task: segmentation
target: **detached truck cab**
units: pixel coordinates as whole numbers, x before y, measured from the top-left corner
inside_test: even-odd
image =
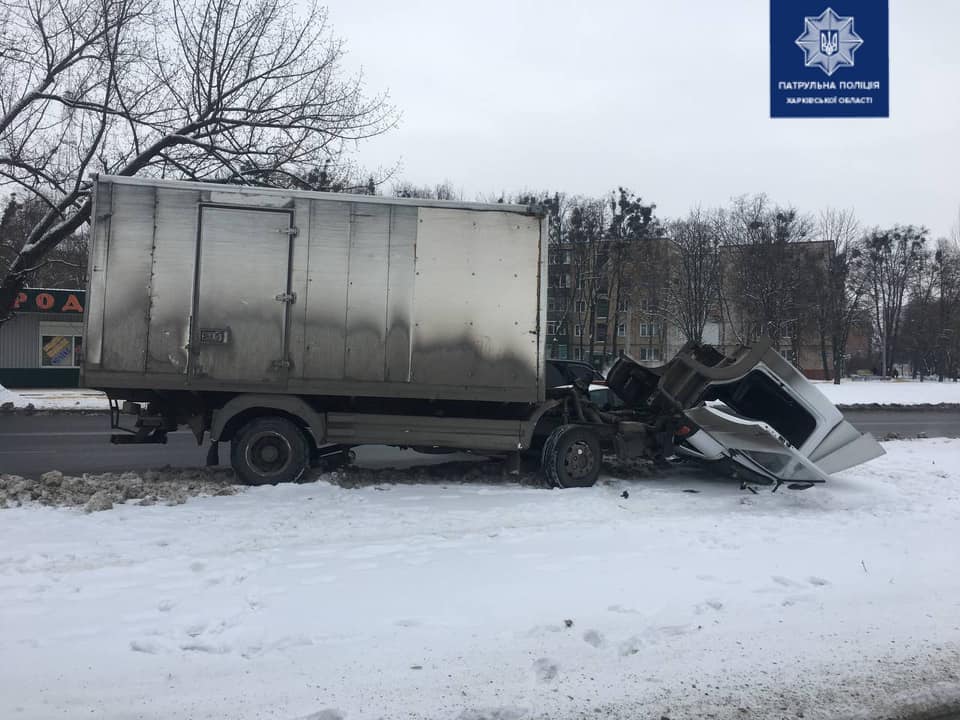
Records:
[[[257,484],[297,480],[311,464],[366,443],[429,449],[459,449],[516,460],[525,455],[541,462],[548,478],[559,486],[588,485],[596,481],[603,452],[652,458],[671,456],[692,430],[685,410],[699,405],[703,391],[681,403],[663,401],[674,392],[632,365],[616,374],[632,387],[610,386],[631,400],[618,410],[604,410],[591,403],[586,382],[552,389],[546,379],[547,217],[540,207],[386,198],[109,176],[95,177],[82,384],[104,390],[110,398],[114,442],[165,442],[167,433],[186,424],[200,442],[211,440],[210,462],[216,462],[217,442],[231,442],[231,463],[243,482]],[[706,368],[690,351],[684,367]]]

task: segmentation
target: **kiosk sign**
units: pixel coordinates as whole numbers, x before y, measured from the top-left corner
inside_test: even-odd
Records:
[[[771,117],[889,117],[888,0],[771,0]]]

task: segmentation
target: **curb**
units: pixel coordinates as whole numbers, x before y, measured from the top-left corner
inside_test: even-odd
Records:
[[[855,404],[839,404],[835,406],[842,412],[851,411],[897,411],[912,412],[916,411],[933,412],[953,412],[960,411],[960,403],[920,404],[891,404],[869,403],[859,403]]]

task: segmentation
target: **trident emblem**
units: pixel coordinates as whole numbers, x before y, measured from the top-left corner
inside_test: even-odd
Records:
[[[839,38],[837,30],[820,30],[820,52],[828,56],[836,54],[839,49]]]

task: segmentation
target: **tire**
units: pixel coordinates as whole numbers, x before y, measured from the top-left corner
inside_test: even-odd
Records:
[[[601,469],[602,455],[599,438],[590,428],[577,425],[564,425],[555,429],[548,437],[543,449],[542,466],[548,480],[553,486],[561,488],[590,487],[596,483]]]
[[[242,483],[249,485],[264,485],[298,481],[304,474],[310,462],[310,448],[307,438],[298,426],[286,418],[273,416],[265,416],[252,419],[239,430],[231,442],[231,464]]]

